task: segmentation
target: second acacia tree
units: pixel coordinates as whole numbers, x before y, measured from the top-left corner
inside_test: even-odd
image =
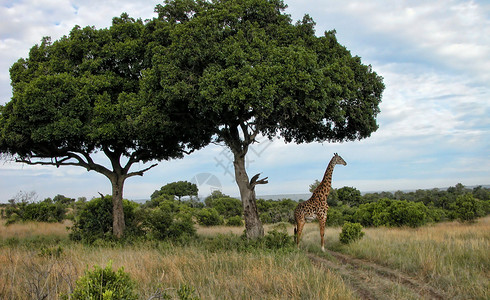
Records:
[[[322,36],[316,37],[313,20],[308,16],[293,24],[290,16],[284,13],[286,6],[281,0],[216,0],[211,2],[186,0],[167,0],[165,4],[157,6],[158,18],[152,21],[154,26],[168,29],[164,34],[169,43],[155,59],[151,73],[161,88],[152,92],[166,98],[188,99],[191,105],[206,115],[206,124],[214,128],[216,142],[222,142],[233,152],[235,175],[243,204],[247,235],[250,239],[263,236],[263,228],[258,215],[255,199],[255,185],[268,182],[256,176],[249,178],[245,166],[245,156],[258,135],[273,137],[280,136],[287,142],[303,143],[317,141],[337,142],[366,138],[378,128],[376,121],[383,88],[382,78],[336,41],[335,32],[327,32]]]

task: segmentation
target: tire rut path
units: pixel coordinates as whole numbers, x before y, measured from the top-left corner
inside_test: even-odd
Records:
[[[447,298],[444,293],[426,283],[411,277],[399,271],[368,261],[330,250],[325,251],[335,259],[323,258],[311,253],[307,253],[308,258],[318,267],[330,269],[336,272],[351,286],[361,299],[365,299],[370,300],[387,298],[383,296],[385,289],[400,287],[412,294],[415,299],[435,299],[439,300]]]

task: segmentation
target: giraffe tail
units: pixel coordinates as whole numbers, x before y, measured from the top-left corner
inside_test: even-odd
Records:
[[[297,236],[297,228],[295,225],[294,230],[294,236]]]

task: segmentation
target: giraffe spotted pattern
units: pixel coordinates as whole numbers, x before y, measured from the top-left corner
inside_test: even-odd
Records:
[[[347,164],[336,152],[330,161],[327,168],[322,181],[314,191],[311,197],[306,201],[299,204],[294,211],[294,215],[296,223],[295,234],[298,248],[302,232],[306,219],[312,219],[317,218],[319,222],[322,252],[324,250],[324,232],[327,216],[328,207],[327,200],[328,195],[331,189],[332,176],[335,165],[339,164],[344,166]]]

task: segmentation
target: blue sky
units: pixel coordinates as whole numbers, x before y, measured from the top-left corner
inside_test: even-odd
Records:
[[[269,184],[257,186],[257,195],[299,193],[307,193],[309,184],[321,178],[333,153],[338,152],[349,165],[336,167],[333,179],[333,187],[353,186],[362,191],[397,190],[454,186],[457,182],[466,185],[490,185],[490,3],[486,1],[376,1],[290,0],[287,11],[295,21],[307,13],[317,22],[316,30],[319,35],[328,30],[335,29],[339,41],[383,77],[386,86],[378,120],[380,128],[370,138],[360,141],[337,144],[286,144],[279,140],[269,141],[265,139],[250,150],[248,168],[250,177],[259,172],[269,177]],[[154,18],[153,7],[161,1],[106,1],[30,0],[20,1],[0,0],[0,104],[10,101],[11,91],[8,69],[17,59],[27,56],[30,48],[45,36],[50,36],[54,40],[68,33],[77,24],[81,26],[93,25],[99,28],[110,26],[113,17],[127,11],[132,17]],[[204,196],[214,188],[220,188],[227,194],[238,195],[238,189],[233,180],[230,153],[221,146],[211,145],[180,160],[164,161],[141,177],[127,179],[123,196],[130,199],[146,199],[156,189],[169,182],[181,180],[196,181],[200,186],[200,194]],[[61,194],[74,198],[98,196],[98,192],[110,194],[110,183],[104,176],[75,167],[28,166],[0,160],[0,202],[4,202],[21,192],[36,191],[39,200]],[[146,165],[134,165],[134,170]]]

